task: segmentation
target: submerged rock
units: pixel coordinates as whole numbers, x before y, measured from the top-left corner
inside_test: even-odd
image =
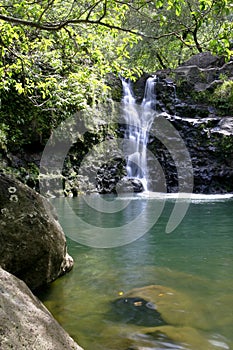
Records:
[[[149,327],[165,325],[167,323],[163,319],[160,313],[156,309],[156,305],[142,298],[138,297],[125,297],[117,299],[113,303],[113,308],[116,320],[126,323],[131,323],[145,326]]]
[[[66,241],[65,236],[49,202],[33,190],[12,178],[0,173],[0,264],[4,269],[20,278],[33,290],[53,281],[59,276],[65,273],[71,269],[73,265],[73,261],[67,252]]]
[[[178,326],[189,326],[206,327],[205,316],[192,313],[196,308],[195,302],[186,295],[186,294],[168,287],[160,285],[150,285],[143,287],[133,289],[114,301],[115,308],[120,314],[125,312],[126,321],[128,316],[131,323],[137,323],[137,317],[140,321],[138,322],[142,325],[147,323],[147,315],[150,323],[159,326],[169,325]],[[131,316],[127,313],[132,312]],[[154,316],[154,322],[152,320]]]
[[[40,350],[44,349],[49,350],[82,350],[66,332],[62,328],[40,301],[34,296],[24,282],[0,268],[0,278],[1,282],[0,293],[0,348],[6,350],[14,349],[21,350],[25,349]]]
[[[124,326],[124,333],[118,344],[110,346],[109,349],[139,350],[148,349],[184,349],[213,350],[213,346],[206,338],[203,334],[203,331],[208,331],[209,319],[209,315],[205,307],[186,294],[171,288],[160,285],[150,285],[143,287],[133,289],[122,296],[113,301],[113,308],[110,313],[111,317],[111,321],[118,325]],[[126,339],[130,345],[125,347]]]

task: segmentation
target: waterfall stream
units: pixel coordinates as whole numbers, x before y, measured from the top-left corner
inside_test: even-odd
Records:
[[[141,106],[137,104],[132,90],[131,83],[123,79],[122,78],[123,94],[123,105],[124,117],[126,124],[126,128],[124,138],[128,140],[125,152],[127,155],[127,164],[126,169],[128,178],[137,178],[141,181],[145,191],[149,191],[148,184],[147,150],[148,138],[150,129],[156,114],[155,112],[156,100],[155,88],[156,80],[156,76],[152,77],[149,77],[146,82],[144,97]]]

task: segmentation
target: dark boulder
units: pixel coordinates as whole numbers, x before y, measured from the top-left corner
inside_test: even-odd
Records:
[[[67,253],[66,240],[62,229],[49,202],[33,190],[16,180],[0,173],[0,264],[4,269],[20,278],[33,290],[56,279],[59,276],[70,270],[73,265],[73,260]]]
[[[144,188],[142,183],[140,179],[136,178],[131,178],[123,177],[118,183],[116,187],[117,191],[117,193],[138,193],[143,192]]]

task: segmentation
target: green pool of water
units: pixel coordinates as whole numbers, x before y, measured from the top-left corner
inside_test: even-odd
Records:
[[[98,210],[88,208],[81,197],[67,200],[73,211],[67,212],[64,205],[65,199],[52,200],[59,214],[59,218],[67,236],[69,252],[75,260],[75,266],[70,273],[55,281],[51,286],[41,293],[40,298],[59,322],[67,331],[85,350],[182,349],[202,350],[233,349],[233,281],[232,277],[233,267],[233,199],[224,199],[193,199],[181,224],[170,235],[164,232],[175,201],[168,198],[156,224],[146,233],[129,244],[108,248],[95,248],[83,245],[68,237],[82,237],[82,228],[77,227],[77,216],[90,223],[89,234],[94,235],[99,227],[111,228],[119,227],[119,235],[122,235],[121,228],[139,215],[143,209],[142,219],[148,220],[146,209],[147,199],[135,196],[122,210],[102,215]],[[158,310],[166,324],[159,326],[147,325],[146,321],[148,309],[142,310],[140,300],[144,300]],[[118,311],[119,303],[112,303],[118,298],[123,298],[122,310]],[[138,228],[133,223],[130,227],[132,237]],[[132,307],[128,308],[127,300],[132,300]],[[112,198],[106,196],[110,208]],[[153,204],[159,199],[153,198]],[[139,323],[135,317],[140,318]]]

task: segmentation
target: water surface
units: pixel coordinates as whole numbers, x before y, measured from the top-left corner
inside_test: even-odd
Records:
[[[196,197],[192,199],[187,213],[181,224],[170,235],[164,232],[175,200],[168,198],[158,221],[146,234],[129,244],[107,249],[88,247],[70,239],[72,233],[82,231],[77,225],[74,212],[66,212],[64,204],[65,199],[55,199],[54,203],[59,214],[60,221],[67,235],[69,252],[75,260],[75,267],[70,273],[54,282],[41,296],[42,300],[55,317],[74,339],[86,350],[177,349],[208,350],[233,349],[233,283],[232,279],[233,247],[233,200],[219,197]],[[139,215],[142,210],[146,210],[146,199],[138,195],[123,209],[116,213],[101,214],[93,209],[88,209],[82,198],[68,199],[70,205],[79,217],[88,222],[94,227],[120,227]],[[150,302],[160,313],[167,324],[155,327],[146,325],[147,311],[140,313],[140,323],[128,316],[138,310],[139,304],[133,304],[132,308],[119,311],[113,302],[118,298],[129,298],[127,293],[136,288],[131,295]],[[154,204],[158,203],[159,198],[153,198]],[[130,227],[133,235],[134,227]],[[107,199],[111,202],[111,196]]]

